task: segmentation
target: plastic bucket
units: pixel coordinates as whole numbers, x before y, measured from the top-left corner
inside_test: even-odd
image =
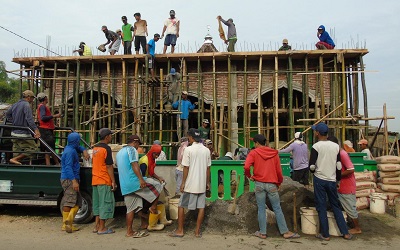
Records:
[[[387,198],[384,194],[380,193],[375,193],[370,195],[370,211],[371,213],[380,214],[384,214],[386,209],[385,202]]]
[[[301,220],[301,228],[303,233],[306,234],[316,235],[320,231],[319,228],[319,223],[318,212],[317,212],[315,207],[302,207],[300,208]],[[336,221],[332,212],[327,212],[329,230],[329,234],[332,236],[342,236],[338,227]],[[345,216],[345,213],[343,213],[343,216]]]
[[[396,218],[400,218],[400,197],[396,197],[398,198],[395,198],[394,203],[395,201],[395,212]]]
[[[83,166],[87,168],[92,168],[92,159],[93,151],[92,149],[88,149],[87,151],[90,156],[91,157],[87,160],[86,161],[83,157]]]
[[[171,219],[176,220],[178,219],[178,208],[179,200],[181,199],[177,198],[173,198],[169,199],[169,214]]]

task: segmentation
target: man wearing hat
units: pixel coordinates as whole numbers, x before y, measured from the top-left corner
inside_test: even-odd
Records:
[[[164,32],[166,35],[164,42],[164,45],[163,54],[165,54],[167,49],[167,47],[171,45],[171,53],[174,53],[175,46],[176,44],[177,38],[179,38],[180,24],[180,20],[175,16],[175,12],[174,10],[170,10],[170,18],[166,19],[164,23],[163,32],[162,30],[161,40],[164,36]]]
[[[185,209],[194,210],[198,209],[197,222],[195,232],[195,237],[199,238],[202,236],[201,227],[204,217],[204,213],[206,196],[206,192],[210,187],[210,172],[211,160],[209,150],[200,143],[201,138],[199,129],[190,128],[187,133],[189,142],[191,146],[185,149],[182,161],[183,169],[183,176],[182,183],[180,187],[181,195],[178,207],[178,228],[169,235],[172,237],[183,237],[184,235]]]
[[[107,40],[108,41],[104,44],[103,45],[105,46],[109,44],[111,44],[107,47],[109,48],[110,55],[114,55],[117,51],[118,52],[121,41],[121,34],[117,34],[117,33],[110,30],[108,30],[107,26],[103,25],[102,27],[102,31],[103,31]],[[120,31],[122,30],[118,30]],[[121,33],[123,32],[119,32]]]
[[[328,139],[328,126],[322,122],[312,126],[315,137],[319,140],[312,147],[309,163],[311,172],[314,174],[313,180],[314,186],[315,203],[318,214],[320,226],[320,231],[315,237],[321,240],[328,241],[330,240],[328,220],[327,216],[326,197],[328,197],[329,202],[334,214],[335,219],[341,234],[342,234],[344,239],[350,240],[353,236],[349,232],[343,215],[340,206],[336,184],[336,176],[337,170],[341,171],[342,167],[340,159],[340,150],[339,145],[329,140]]]
[[[174,102],[172,105],[173,108],[176,109],[181,112],[180,117],[178,114],[177,118],[178,138],[182,137],[181,131],[183,131],[183,136],[186,136],[188,129],[188,124],[189,112],[195,109],[195,104],[192,104],[190,100],[188,100],[188,92],[186,91],[182,91],[181,100],[179,101]]]
[[[359,146],[360,144],[361,150],[362,153],[366,153],[367,155],[363,157],[365,161],[366,160],[373,160],[373,157],[371,152],[368,147],[368,141],[365,139],[361,139],[358,143]]]
[[[36,98],[34,94],[31,90],[25,90],[22,94],[22,98],[16,103],[12,105],[10,109],[6,113],[6,118],[8,122],[12,122],[12,125],[15,126],[28,127],[35,131],[33,135],[36,139],[41,136],[40,132],[34,121],[30,104],[32,104],[33,100]],[[29,130],[21,129],[12,129],[11,135],[16,139],[12,139],[13,147],[13,151],[17,151],[16,156],[8,161],[12,164],[16,164],[20,165],[23,163],[19,162],[26,157],[31,158],[33,152],[37,151],[37,145],[33,139],[32,141],[32,135]]]
[[[85,42],[81,42],[79,45],[79,49],[73,51],[73,53],[78,52],[80,56],[92,56],[92,53],[90,47],[85,44]]]
[[[321,25],[318,27],[317,36],[319,38],[319,42],[316,43],[317,50],[318,49],[324,49],[322,50],[330,49],[334,49],[335,45],[332,38],[330,37],[329,33],[325,30],[325,26],[323,25]]]
[[[216,151],[215,151],[213,143],[210,139],[206,139],[204,142],[204,145],[209,149],[212,161],[213,160],[214,160],[218,159],[219,155],[220,154]]]
[[[288,44],[288,39],[285,38],[284,40],[283,38],[282,45],[279,49],[279,51],[284,51],[291,50],[291,46],[289,45]]]
[[[37,98],[40,103],[37,109],[37,116],[39,124],[39,130],[42,138],[54,151],[55,147],[54,128],[55,130],[54,118],[58,118],[62,117],[60,113],[53,115],[47,105],[48,101],[48,96],[42,92],[37,95]],[[46,165],[50,165],[50,154],[45,154]],[[52,157],[56,165],[59,165],[58,157],[52,154]],[[50,151],[44,146],[41,142],[41,151]]]
[[[268,196],[274,212],[275,212],[277,224],[281,235],[286,239],[299,238],[299,235],[288,230],[286,222],[280,205],[279,190],[279,186],[283,183],[283,178],[279,155],[277,150],[271,148],[266,145],[266,140],[265,136],[261,134],[256,134],[253,139],[255,149],[250,151],[246,159],[244,166],[245,175],[251,180],[255,182],[255,193],[258,209],[258,221],[260,230],[255,232],[254,236],[263,239],[267,239],[267,229],[266,206],[266,197]],[[250,171],[251,166],[253,166],[253,175]]]
[[[235,52],[235,45],[237,41],[237,39],[236,28],[232,18],[230,18],[226,21],[220,16],[218,16],[217,19],[219,20],[227,26],[228,26],[228,35],[227,33],[228,40],[225,41],[226,44],[228,44],[228,52]]]
[[[201,134],[201,138],[205,140],[208,139],[209,139],[210,129],[209,125],[210,123],[208,119],[203,119],[202,124],[201,128],[200,126],[199,129],[199,130]]]
[[[168,85],[169,83],[168,90],[168,99],[169,103],[173,103],[179,100],[179,92],[181,88],[180,86],[181,82],[181,74],[178,72],[176,72],[175,68],[171,68],[170,72],[166,77],[166,81]]]
[[[105,220],[113,218],[114,214],[115,201],[113,192],[115,191],[117,187],[114,175],[114,169],[113,164],[112,151],[108,144],[111,143],[112,137],[112,131],[106,127],[99,130],[100,142],[95,145],[93,149],[92,178],[92,186],[93,190],[92,194],[93,206],[93,214],[96,218],[95,222],[96,222],[93,232],[97,232],[98,235],[109,234],[114,233],[114,230],[105,228]]]

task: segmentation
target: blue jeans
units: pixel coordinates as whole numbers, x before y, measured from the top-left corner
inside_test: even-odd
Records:
[[[287,233],[289,231],[280,205],[280,200],[277,185],[272,183],[266,183],[255,181],[255,193],[258,209],[258,221],[261,234],[266,234],[267,227],[266,206],[266,197],[268,194],[268,198],[272,206],[272,208],[276,216],[277,223],[279,230],[281,234]]]
[[[327,196],[333,211],[335,219],[341,234],[344,235],[348,234],[347,226],[340,207],[336,185],[336,182],[328,181],[320,179],[314,176],[313,178],[314,182],[314,193],[315,197],[316,209],[318,211],[318,215],[320,224],[320,232],[323,237],[329,237],[329,228],[327,214],[326,200],[326,196]]]

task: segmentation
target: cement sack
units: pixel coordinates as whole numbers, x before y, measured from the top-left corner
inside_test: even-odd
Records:
[[[392,177],[400,177],[400,171],[394,171],[388,172],[380,171],[379,173],[379,177],[383,178]]]
[[[400,164],[386,163],[384,164],[377,164],[378,169],[384,172],[386,172],[399,171],[400,169]]]
[[[382,182],[383,184],[387,184],[400,185],[400,177],[393,177],[391,178],[382,178]]]
[[[367,181],[377,182],[376,181],[376,172],[369,171],[367,172],[358,172],[354,173],[356,182]]]
[[[394,164],[399,163],[400,165],[400,157],[398,156],[387,155],[387,156],[376,157],[375,159],[377,163],[396,163]]]
[[[389,200],[393,200],[397,197],[400,197],[400,193],[390,192],[384,192],[383,194],[388,197],[386,198]]]
[[[375,193],[375,189],[363,189],[365,190],[360,190],[356,191],[356,198],[367,197],[368,197],[373,193]]]
[[[400,185],[392,185],[388,184],[378,183],[378,187],[384,191],[387,192],[391,192],[400,193]]]
[[[360,197],[362,198],[357,198],[356,201],[356,208],[357,210],[361,210],[364,209],[369,208],[370,204],[370,199],[367,197]]]
[[[376,183],[374,182],[356,182],[356,190],[371,189],[375,189],[376,187]]]

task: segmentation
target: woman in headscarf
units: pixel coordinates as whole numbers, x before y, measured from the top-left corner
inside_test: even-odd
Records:
[[[152,145],[148,153],[142,157],[141,157],[139,161],[139,165],[142,175],[146,177],[151,177],[160,181],[161,183],[166,181],[161,177],[159,176],[154,172],[156,165],[156,160],[160,154],[162,149],[160,145],[155,144],[153,145]]]

